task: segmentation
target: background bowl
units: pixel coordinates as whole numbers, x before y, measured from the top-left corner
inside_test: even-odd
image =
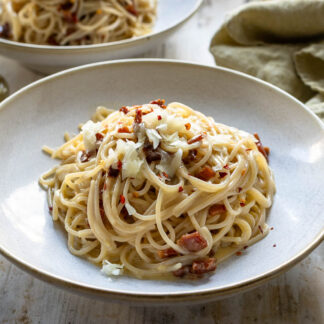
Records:
[[[157,10],[157,19],[153,29],[152,33],[144,36],[113,42],[93,45],[73,46],[56,46],[38,45],[16,42],[0,38],[0,54],[16,60],[31,69],[46,74],[56,72],[67,68],[94,62],[113,59],[117,59],[133,57],[142,54],[155,47],[187,21],[198,9],[203,0],[159,0]]]
[[[284,92],[264,82],[229,70],[173,61],[143,60],[131,60],[99,63],[62,72],[36,82],[17,92],[0,105],[0,167],[2,174],[0,189],[0,251],[19,266],[40,278],[62,287],[115,300],[128,300],[140,302],[204,301],[221,297],[256,286],[286,270],[304,257],[321,242],[324,236],[323,198],[324,194],[324,128],[320,120],[299,102]],[[126,277],[110,280],[101,274],[98,267],[69,253],[64,232],[59,224],[54,224],[49,214],[45,193],[38,185],[38,176],[57,163],[41,152],[42,145],[59,146],[63,141],[64,131],[76,132],[78,124],[89,119],[98,105],[117,108],[121,106],[148,102],[153,98],[165,98],[167,102],[180,101],[208,115],[214,116],[215,120],[251,132],[258,132],[264,144],[271,147],[270,166],[274,171],[277,188],[273,206],[269,213],[267,223],[275,228],[267,237],[245,251],[242,256],[234,256],[220,265],[211,277],[194,281],[168,281],[142,280]]]

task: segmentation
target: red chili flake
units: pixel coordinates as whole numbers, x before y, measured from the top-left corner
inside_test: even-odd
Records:
[[[182,186],[179,186],[179,187],[178,191],[181,192],[184,190]]]
[[[245,206],[245,203],[244,202],[240,202],[240,206],[243,207]]]
[[[255,133],[253,134],[254,136],[257,140],[258,141],[260,141],[260,137],[259,137],[258,133]]]
[[[262,227],[259,225],[258,227],[261,233],[263,234],[264,233]]]
[[[273,247],[276,247],[276,244],[274,244]]]
[[[89,152],[83,151],[80,157],[81,164],[82,163],[84,163],[89,161],[91,154]]]
[[[242,188],[240,186],[238,189],[238,192],[241,192],[242,190]]]
[[[49,206],[49,211],[52,212],[53,211],[53,207],[51,206]]]
[[[215,173],[213,169],[208,166],[205,166],[197,175],[198,178],[202,180],[207,181],[214,177],[215,175]]]
[[[270,153],[270,148],[266,146],[265,145],[264,149],[267,155],[267,157]]]
[[[177,244],[191,252],[196,252],[201,250],[207,246],[207,242],[204,237],[201,236],[199,232],[196,231],[196,232],[191,233],[182,235],[180,239],[177,242]]]
[[[157,117],[158,120],[161,120],[163,118],[161,117],[163,116],[159,115]]]
[[[159,250],[158,253],[159,257],[162,258],[166,258],[175,256],[179,255],[177,254],[179,253],[172,248],[170,248],[163,250]]]
[[[125,197],[122,195],[120,195],[120,202],[123,204],[125,204]]]
[[[122,162],[119,160],[118,159],[117,166],[118,170],[121,170],[122,168]]]
[[[190,130],[191,126],[191,124],[190,123],[186,123],[185,126],[186,130]]]
[[[266,151],[262,144],[259,136],[256,132],[254,135],[254,136],[257,140],[256,145],[260,153],[262,153],[268,162],[268,154],[270,152],[270,150],[268,147]],[[268,152],[267,154],[267,150]]]
[[[227,174],[227,172],[219,172],[219,177],[222,178],[226,176]]]
[[[216,262],[215,258],[206,258],[208,259],[199,260],[195,260],[192,264],[190,271],[191,273],[199,275],[202,274],[213,271],[216,269]]]
[[[271,227],[270,230],[273,230],[274,228],[275,227]]]
[[[158,105],[162,108],[164,109],[166,108],[165,101],[164,99],[158,99],[151,101],[150,104],[154,104]]]
[[[225,164],[223,168],[229,170],[229,167],[227,163],[226,166]]]
[[[244,250],[248,248],[247,244],[246,246],[243,247]]]
[[[209,209],[208,213],[210,216],[214,216],[218,214],[221,214],[226,212],[226,208],[225,205],[221,204],[216,204],[212,205]]]
[[[96,138],[97,141],[102,141],[104,139],[104,135],[100,133],[96,133],[95,137],[96,135]]]
[[[108,176],[111,177],[117,177],[119,174],[119,170],[114,168],[111,166],[110,167],[108,172]]]
[[[135,119],[134,122],[138,124],[140,124],[142,121],[142,110],[137,108],[136,111]]]
[[[138,16],[138,13],[136,9],[135,8],[134,4],[130,4],[126,6],[125,9],[130,13],[135,16]]]
[[[106,182],[105,181],[103,188],[104,192],[107,188]]]
[[[128,127],[127,126],[123,126],[118,129],[118,133],[130,133],[130,131]]]
[[[168,174],[164,172],[162,172],[162,174],[165,178],[169,178]]]
[[[242,253],[243,252],[239,251],[237,252],[236,253],[237,257],[238,256],[242,255]]]
[[[122,112],[125,114],[127,114],[129,111],[127,107],[125,106],[123,106],[119,109],[121,113]]]
[[[188,141],[187,143],[190,144],[192,144],[196,142],[200,141],[205,137],[204,134],[199,134],[201,135],[197,135],[195,136],[189,140]]]

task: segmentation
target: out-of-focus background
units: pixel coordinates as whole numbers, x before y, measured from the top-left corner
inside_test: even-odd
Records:
[[[42,282],[23,272],[0,256],[0,323],[107,323],[111,324],[118,323],[197,323],[201,324],[212,323],[324,323],[324,246],[322,243],[315,251],[302,262],[286,273],[266,284],[254,290],[219,301],[207,304],[191,306],[139,307],[126,304],[119,304],[112,301],[100,301],[75,295]],[[205,0],[198,13],[173,36],[158,46],[155,50],[145,54],[144,57],[164,58],[186,60],[204,64],[214,65],[214,60],[208,49],[211,38],[224,19],[227,13],[243,4],[245,0]],[[26,69],[15,62],[0,56],[0,67],[1,73],[6,79],[9,85],[11,93],[42,76]]]

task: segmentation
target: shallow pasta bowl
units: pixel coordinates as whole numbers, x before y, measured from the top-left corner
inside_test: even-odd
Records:
[[[229,70],[173,61],[145,60],[128,60],[93,64],[62,72],[33,83],[5,100],[0,107],[0,164],[2,175],[0,190],[0,251],[10,260],[36,277],[75,291],[116,300],[128,300],[138,302],[202,302],[232,294],[254,287],[287,270],[313,250],[324,238],[323,189],[324,171],[324,129],[319,119],[299,102],[284,92],[264,82]],[[274,203],[268,215],[267,223],[275,228],[267,237],[244,251],[241,256],[234,256],[219,266],[214,274],[201,280],[190,281],[180,280],[171,281],[141,280],[124,276],[111,280],[101,274],[98,267],[69,253],[64,232],[59,224],[54,224],[48,211],[45,192],[38,186],[38,179],[41,173],[57,163],[41,152],[43,144],[57,148],[63,141],[62,135],[65,131],[76,132],[78,124],[89,119],[98,105],[117,108],[124,105],[149,102],[152,98],[165,98],[167,102],[180,101],[212,117],[217,121],[251,132],[258,132],[264,144],[270,146],[270,165],[274,171],[277,187]],[[137,76],[155,75],[154,83],[148,78]]]
[[[16,60],[31,69],[46,74],[56,72],[67,68],[94,62],[112,59],[119,59],[133,57],[140,55],[155,47],[185,23],[199,8],[203,0],[159,0],[157,8],[157,18],[155,24],[151,33],[143,36],[124,40],[100,44],[77,46],[56,46],[38,45],[16,42],[0,38],[0,54]]]

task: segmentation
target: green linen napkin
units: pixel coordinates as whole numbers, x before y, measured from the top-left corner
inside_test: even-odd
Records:
[[[283,89],[303,102],[324,121],[324,0],[271,0],[267,1],[256,1],[245,5],[228,15],[223,25],[216,33],[211,41],[210,50],[214,57],[216,64],[243,72],[265,80]]]

